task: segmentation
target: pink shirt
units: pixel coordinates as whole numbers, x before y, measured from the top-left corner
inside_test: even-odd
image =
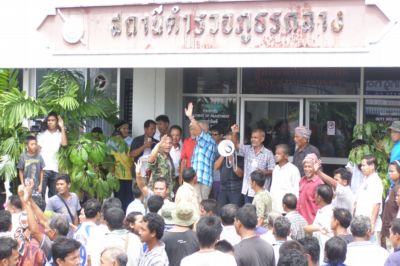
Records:
[[[315,201],[315,193],[317,185],[323,184],[323,182],[317,174],[312,178],[308,180],[305,176],[301,178],[299,187],[300,187],[298,203],[297,207],[298,211],[306,220],[308,224],[312,224],[316,215],[318,208]]]

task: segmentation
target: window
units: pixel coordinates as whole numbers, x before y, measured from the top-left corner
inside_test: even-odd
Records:
[[[360,81],[360,68],[247,68],[243,70],[243,93],[248,94],[278,94],[315,95],[355,95],[359,93]]]
[[[207,68],[199,69],[201,68],[192,69],[184,69],[183,74],[183,83],[184,87],[183,92],[186,93],[213,94],[229,94],[236,93],[237,89],[237,69],[233,68]]]

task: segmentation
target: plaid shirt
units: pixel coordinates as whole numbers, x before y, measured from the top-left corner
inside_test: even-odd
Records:
[[[305,237],[304,226],[308,224],[304,217],[300,215],[301,214],[296,211],[294,210],[295,211],[291,211],[286,214],[286,219],[287,217],[291,224],[291,235],[290,235],[293,240],[298,240]]]
[[[275,166],[275,159],[273,154],[271,151],[264,147],[256,154],[253,147],[250,145],[240,145],[239,155],[244,156],[244,173],[242,189],[242,194],[247,195],[254,198],[255,193],[250,186],[250,180],[251,182],[250,174],[255,170],[259,169],[263,170],[267,169],[269,170],[273,170]]]
[[[193,168],[196,172],[197,176],[197,182],[204,185],[211,186],[213,181],[213,177],[212,176],[214,163],[217,153],[217,147],[215,142],[213,138],[206,132],[202,131],[200,135],[197,138],[197,143],[194,150],[191,163]]]

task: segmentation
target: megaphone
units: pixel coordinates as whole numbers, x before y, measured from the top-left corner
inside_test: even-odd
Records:
[[[234,143],[230,140],[223,140],[219,143],[218,147],[218,151],[221,156],[226,157],[231,156],[235,151],[235,147]]]
[[[234,143],[230,140],[224,140],[220,142],[218,146],[218,151],[220,155],[224,157],[228,157],[232,155],[236,155],[231,159],[227,158],[225,159],[227,168],[231,168],[233,167],[235,171],[237,168],[237,155],[235,151],[235,147]]]

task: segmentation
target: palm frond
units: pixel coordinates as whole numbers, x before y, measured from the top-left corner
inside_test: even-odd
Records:
[[[0,69],[0,91],[8,91],[12,89],[13,88],[17,88],[18,86],[18,77],[19,71],[16,69]]]
[[[7,91],[0,91],[0,117],[3,117],[0,121],[0,127],[5,128],[14,128],[22,123],[26,119],[37,117],[42,114],[46,114],[46,109],[35,98],[27,96],[24,91],[20,91],[16,88],[12,88],[11,90]]]

